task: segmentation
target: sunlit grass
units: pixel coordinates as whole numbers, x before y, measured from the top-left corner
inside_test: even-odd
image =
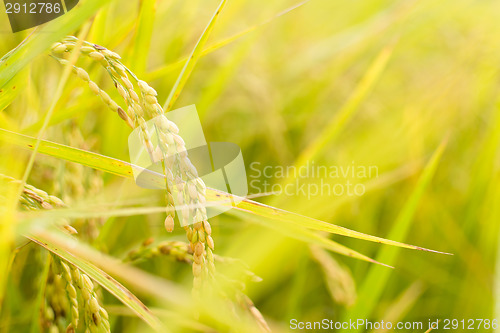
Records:
[[[66,15],[33,31],[11,34],[5,17],[0,20],[0,56],[15,49],[0,65],[0,173],[18,179],[28,174],[27,183],[65,200],[68,208],[18,212],[18,186],[1,182],[0,273],[0,331],[44,331],[38,322],[52,253],[75,265],[101,285],[102,305],[108,310],[112,332],[154,330],[180,332],[216,330],[257,331],[260,322],[246,302],[237,303],[236,318],[215,295],[197,304],[191,300],[192,266],[160,255],[132,264],[123,263],[131,252],[142,248],[145,240],[153,238],[152,248],[164,241],[186,241],[184,230],[177,225],[172,235],[164,230],[163,192],[137,188],[128,161],[128,127],[73,75],[64,80],[63,68],[47,55],[50,45],[68,35],[81,35],[86,25],[90,30],[81,37],[121,54],[123,63],[157,90],[159,103],[168,110],[195,103],[208,141],[229,141],[240,145],[250,177],[252,161],[264,166],[301,166],[311,161],[323,166],[374,165],[379,173],[371,179],[350,179],[364,184],[366,191],[362,196],[307,194],[260,195],[263,180],[284,186],[297,179],[260,176],[254,199],[243,201],[238,208],[210,220],[215,241],[216,267],[222,276],[220,286],[228,294],[243,283],[246,293],[274,331],[287,331],[292,317],[301,321],[365,319],[403,321],[454,318],[494,318],[499,315],[498,284],[499,159],[500,127],[498,107],[500,48],[496,37],[500,31],[497,15],[500,5],[493,1],[374,1],[352,2],[320,1],[297,2],[285,1],[100,1],[86,0]],[[118,101],[119,96],[107,74],[96,64],[81,62],[96,83]],[[71,237],[50,226],[61,218],[72,223],[80,233]],[[226,206],[225,194],[208,189],[207,201]],[[389,246],[416,247],[407,244],[455,254],[450,256]],[[39,134],[43,133],[30,173],[26,168]],[[325,178],[325,182],[333,186],[339,179]],[[52,104],[46,130],[41,130]],[[309,184],[320,183],[320,179],[306,179]]]

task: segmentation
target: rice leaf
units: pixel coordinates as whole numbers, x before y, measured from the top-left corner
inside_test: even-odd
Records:
[[[39,282],[39,287],[37,292],[34,310],[32,313],[32,323],[30,331],[32,333],[37,332],[41,332],[41,329],[39,323],[40,310],[44,301],[45,296],[45,292],[47,284],[47,277],[49,276],[50,264],[50,256],[46,252],[44,257],[45,262],[43,270],[40,275]]]
[[[441,253],[441,252],[386,239],[379,237],[366,234],[295,213],[290,212],[247,199],[243,199],[235,209],[251,214],[297,226],[311,229],[384,244],[405,248]],[[132,168],[140,168],[129,163],[95,153],[62,145],[45,140],[40,140],[40,144],[38,150],[41,153],[69,161],[79,163],[86,166],[117,175],[128,178],[133,178]],[[0,128],[0,140],[6,141],[32,150],[36,139],[9,131]],[[232,207],[232,195],[215,189],[208,188],[206,196],[208,202],[212,201],[224,206]],[[150,172],[152,178],[160,184],[163,184],[162,180],[164,176],[157,173]]]
[[[108,218],[112,217],[142,215],[166,212],[164,207],[129,207],[114,209],[110,209],[106,205],[97,207],[85,205],[83,208],[75,207],[69,209],[27,212],[20,214],[21,222],[19,229],[24,230],[35,223],[41,225],[40,219],[47,221],[52,221],[60,218],[83,219],[103,217]],[[392,268],[391,266],[385,265],[329,239],[311,230],[298,226],[293,226],[284,222],[257,217],[253,217],[251,221],[277,231],[295,239],[320,246],[333,252],[346,256],[365,261],[386,266]],[[227,211],[230,214],[248,220],[247,214],[236,209]]]
[[[395,46],[394,42],[382,49],[373,61],[353,91],[349,98],[336,114],[332,118],[317,137],[304,149],[294,163],[297,168],[306,165],[307,161],[313,160],[329,143],[336,138],[346,125],[358,111],[361,104],[366,98],[373,87],[380,77],[386,67]],[[289,183],[293,185],[290,181],[292,177],[288,177],[284,179],[283,183]],[[281,203],[283,198],[277,197],[274,203]]]
[[[347,101],[335,115],[317,138],[305,150],[298,158],[296,164],[303,165],[307,161],[312,159],[331,141],[336,137],[354,115],[373,87],[380,77],[386,66],[393,52],[395,44],[391,44],[381,50],[368,69],[360,81]]]

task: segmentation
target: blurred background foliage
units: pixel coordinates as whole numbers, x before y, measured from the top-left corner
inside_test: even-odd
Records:
[[[174,108],[195,103],[208,141],[231,141],[241,147],[249,175],[251,162],[260,162],[260,167],[297,165],[302,157],[324,166],[372,165],[378,167],[378,178],[365,180],[367,191],[363,196],[294,195],[264,196],[257,201],[377,236],[388,237],[401,220],[400,215],[413,192],[424,167],[443,140],[447,142],[433,179],[422,195],[410,219],[409,232],[400,241],[454,254],[449,256],[395,248],[338,236],[331,239],[377,259],[383,249],[394,253],[393,269],[376,267],[389,276],[381,284],[369,273],[375,265],[328,253],[247,218],[226,214],[211,219],[218,254],[242,259],[264,281],[248,284],[248,293],[272,327],[286,329],[292,317],[303,321],[355,318],[360,314],[372,320],[426,320],[430,318],[500,318],[500,263],[498,259],[500,208],[500,117],[498,112],[500,45],[499,1],[476,1],[384,0],[340,1],[311,0],[278,17],[285,10],[298,4],[293,1],[228,1],[207,44],[208,48],[251,28],[249,32],[202,56]],[[155,0],[133,1],[113,1],[93,15],[87,39],[121,54],[123,63],[157,90],[161,105],[166,99],[186,59],[219,2],[212,0]],[[130,130],[74,77],[69,77],[44,138],[127,161],[127,138]],[[28,182],[78,207],[103,203],[163,204],[162,193],[137,189],[133,182],[39,154]],[[62,67],[48,56],[40,55],[17,77],[19,96],[0,115],[1,127],[36,137],[61,77]],[[104,226],[96,236],[80,232],[97,249],[120,259],[148,238],[185,240],[180,227],[171,236],[164,231],[162,213],[143,216],[101,218],[92,223]],[[22,289],[8,288],[7,300],[12,312],[0,325],[0,331],[25,331],[31,317],[22,313],[35,306],[36,286],[34,279],[44,267],[29,265],[32,254],[41,255],[33,244],[18,252],[8,285],[23,285]],[[190,269],[161,257],[139,264],[141,268],[186,286],[190,281]],[[20,179],[30,152],[2,145],[2,172]],[[6,14],[0,13],[0,55],[16,47],[30,32],[10,33]],[[117,316],[113,328],[125,332],[139,330],[142,324],[133,317]],[[112,83],[97,66],[89,65],[90,77],[111,92]],[[105,306],[120,303],[105,294]],[[317,148],[311,156],[306,153],[312,146]],[[282,183],[284,179],[270,179],[270,183]],[[83,228],[89,222],[75,222]],[[323,179],[334,184],[338,179]],[[380,288],[380,297],[372,298]]]

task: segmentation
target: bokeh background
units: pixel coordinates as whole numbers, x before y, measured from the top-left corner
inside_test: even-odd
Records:
[[[355,230],[453,254],[453,256],[397,248],[339,236],[328,236],[333,240],[395,267],[391,269],[327,252],[254,217],[226,214],[211,219],[218,253],[243,260],[263,281],[248,284],[247,292],[273,328],[287,330],[291,318],[302,321],[359,319],[405,321],[436,319],[500,319],[500,266],[498,245],[500,213],[500,117],[498,112],[500,48],[499,2],[491,0],[419,1],[339,1],[311,0],[307,2],[230,0],[224,9],[209,40],[206,54],[201,58],[175,106],[196,105],[208,141],[228,141],[240,145],[250,175],[252,163],[259,162],[259,168],[297,166],[307,161],[324,166],[377,166],[378,177],[350,179],[367,187],[363,196],[312,194],[274,195],[252,187],[250,192],[258,201]],[[157,0],[146,25],[140,19],[144,1],[114,1],[100,9],[86,24],[92,24],[86,39],[120,53],[123,63],[156,89],[163,105],[187,57],[219,3],[213,0]],[[127,138],[130,130],[75,78],[70,76],[44,138],[48,140],[93,151],[127,161]],[[77,206],[131,202],[138,205],[162,204],[163,194],[137,189],[132,181],[38,154],[29,182]],[[44,53],[33,60],[19,81],[20,95],[0,115],[0,127],[36,137],[62,74],[61,66]],[[102,218],[92,222],[103,226],[96,238],[88,236],[95,248],[120,258],[147,238],[185,239],[180,227],[171,236],[164,231],[162,214],[139,216]],[[35,246],[20,253],[9,285],[25,284],[26,288],[8,298],[13,311],[4,312],[0,332],[25,331],[31,317],[29,309],[36,306],[30,281],[36,270],[26,264]],[[181,284],[190,283],[190,269],[157,257],[139,267]],[[6,14],[0,13],[0,55],[7,53],[24,39],[30,32],[10,33]],[[2,166],[2,172],[19,177],[30,154],[26,151],[10,148],[16,162]],[[426,165],[440,146],[443,150],[432,178],[424,189],[418,187]],[[139,319],[117,315],[114,331],[134,331],[142,329]],[[89,71],[94,80],[117,96],[108,77],[97,67],[89,65]],[[283,184],[296,180],[261,176],[260,183]],[[322,181],[333,184],[349,179],[327,177]],[[105,294],[106,304],[118,307],[118,301]],[[322,179],[312,178],[301,182],[319,183]]]

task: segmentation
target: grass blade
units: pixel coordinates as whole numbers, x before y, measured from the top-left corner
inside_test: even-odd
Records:
[[[142,76],[146,69],[149,51],[155,19],[155,6],[156,0],[143,0],[141,6],[139,17],[137,21],[137,28],[133,48],[132,63],[130,67],[134,69],[136,75]]]
[[[438,165],[446,143],[444,141],[436,150],[424,169],[415,187],[396,220],[393,227],[388,236],[392,239],[398,239],[403,240],[407,234],[419,202],[432,179]],[[369,318],[378,303],[391,272],[374,266],[370,270],[359,292],[359,298],[355,306],[348,312],[344,318]],[[377,260],[383,261],[389,264],[393,264],[396,260],[400,250],[396,248],[382,248],[377,256]],[[356,333],[362,330],[355,330]]]
[[[65,160],[82,164],[86,166],[104,171],[113,174],[128,178],[133,178],[133,176],[131,164],[115,159],[96,154],[82,150],[62,145],[57,144],[44,140],[40,140],[39,152],[50,156],[59,157],[66,156]],[[31,137],[0,129],[0,139],[7,142],[32,150],[37,139]]]
[[[113,209],[109,209],[108,205],[105,204],[101,206],[95,206],[73,207],[70,209],[64,209],[44,211],[36,211],[19,214],[21,221],[18,229],[23,230],[29,229],[34,224],[41,225],[40,219],[47,221],[51,221],[62,218],[73,219],[105,218],[152,214],[165,212],[165,206],[157,207],[158,206],[141,207],[128,207]],[[386,265],[335,242],[311,230],[298,226],[291,225],[285,222],[275,220],[271,220],[254,216],[251,221],[277,231],[297,240],[317,245],[336,253],[349,257],[393,268],[390,266]],[[227,211],[228,213],[242,219],[248,220],[248,216],[243,212],[237,209]]]
[[[78,206],[69,209],[41,210],[19,213],[20,223],[18,229],[22,232],[29,229],[35,224],[41,227],[42,223],[41,220],[48,222],[63,218],[66,219],[79,219],[104,218],[152,214],[165,212],[165,206],[129,207],[110,209],[108,204],[104,203],[101,205],[90,206],[86,204],[80,207]],[[257,223],[263,226],[277,231],[297,240],[316,245],[342,255],[353,258],[369,262],[386,266],[392,268],[391,266],[382,264],[368,257],[329,239],[318,233],[302,227],[290,225],[289,223],[261,218],[254,216],[250,221]],[[248,220],[248,216],[243,212],[236,209],[227,211],[228,213],[241,219]]]
[[[405,248],[441,253],[441,252],[378,237],[351,230],[343,227],[291,212],[246,199],[243,199],[235,209],[254,215],[289,224],[314,230],[321,231],[374,242],[384,244]],[[92,168],[108,172],[124,177],[133,179],[133,175],[132,168],[140,168],[129,163],[95,153],[58,144],[41,139],[38,152],[65,160],[82,164]],[[6,141],[32,150],[36,139],[1,129],[0,130],[0,140]],[[233,197],[227,193],[214,189],[208,188],[206,196],[208,202],[216,202],[222,206],[227,206],[232,207]],[[160,184],[164,184],[163,175],[151,172],[151,177]]]
[[[300,166],[304,164],[309,160],[313,159],[328,143],[336,137],[359,108],[360,104],[365,100],[368,94],[381,75],[387,64],[394,49],[395,44],[391,44],[382,50],[370,66],[348,100],[325,128],[315,141],[309,145],[297,160],[296,164]]]
[[[311,0],[306,0],[299,3],[284,10],[263,22],[259,23],[248,28],[205,48],[201,53],[200,58],[205,56],[218,50],[240,39],[261,27],[262,27],[272,22],[276,19],[287,14],[309,2]],[[147,80],[154,80],[165,75],[169,73],[186,62],[189,59],[187,58],[179,60],[179,61],[164,65],[146,74]]]
[[[395,43],[392,43],[381,50],[381,51],[373,61],[347,101],[335,115],[315,140],[306,147],[295,161],[295,166],[298,168],[304,165],[309,161],[313,160],[332,140],[336,138],[347,123],[355,114],[361,104],[366,98],[368,94],[378,80],[385,68],[395,47]],[[284,183],[292,184],[289,177],[284,179]],[[277,197],[276,203],[280,203],[281,198]]]
[[[137,314],[152,327],[162,332],[168,332],[166,327],[132,294],[122,285],[113,279],[108,273],[131,285],[137,291],[163,301],[175,307],[177,316],[193,319],[193,303],[189,294],[172,282],[142,271],[134,267],[126,265],[62,233],[34,228],[32,232],[28,235],[33,241],[76,266],[109,291],[125,305]],[[238,332],[256,332],[242,322],[224,312],[219,299],[215,298],[208,298],[199,306],[200,316],[205,315],[215,320],[218,324],[236,327]]]
[[[168,112],[172,107],[179,96],[195,66],[197,62],[202,54],[203,48],[208,39],[210,34],[214,27],[217,19],[227,0],[222,0],[218,7],[194,48],[191,53],[176,81],[164,105],[165,112]]]
[[[36,211],[19,214],[21,222],[18,229],[21,231],[27,230],[35,224],[41,226],[43,221],[49,222],[61,218],[72,219],[85,219],[103,217],[105,218],[152,214],[165,212],[165,207],[135,207],[116,209],[110,209],[105,206],[101,207],[93,207],[88,205],[83,208],[77,208],[42,211]],[[393,268],[393,267],[380,263],[373,259],[329,239],[311,230],[298,226],[293,226],[284,222],[254,217],[251,221],[284,234],[289,237],[305,242],[317,245],[336,253],[349,257],[368,262],[382,265],[388,267]],[[228,213],[243,219],[248,220],[248,215],[236,209],[228,211]]]

